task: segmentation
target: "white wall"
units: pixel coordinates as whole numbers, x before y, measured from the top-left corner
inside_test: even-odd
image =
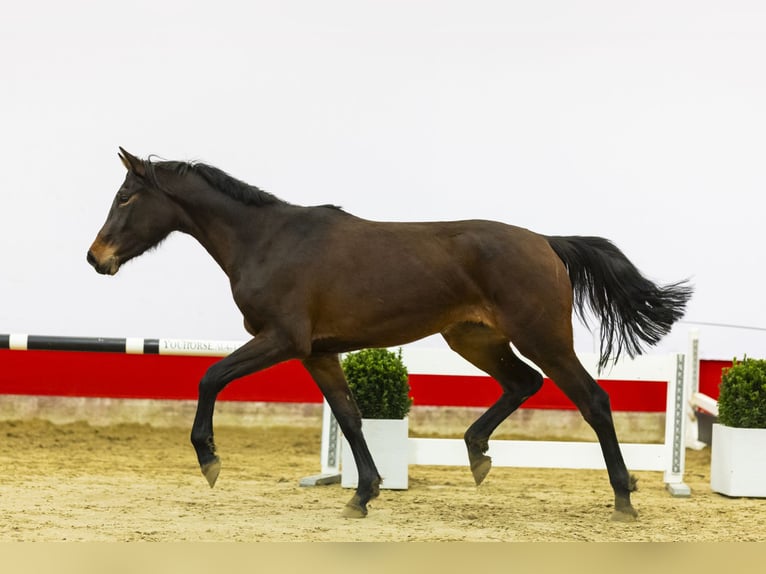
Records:
[[[112,2],[31,0],[4,11],[0,33],[0,332],[227,339],[246,337],[223,275],[202,249],[187,237],[172,237],[161,248],[126,266],[116,278],[96,276],[84,256],[124,175],[116,154],[118,144],[135,154],[207,161],[296,204],[336,203],[365,218],[398,219],[494,218],[548,233],[609,236],[650,276],[662,282],[691,277],[697,288],[687,319],[766,327],[762,246],[766,145],[765,7],[758,1],[541,2],[419,1]],[[766,332],[702,327],[702,352],[704,356],[766,355]],[[680,325],[660,348],[684,351],[690,325]],[[577,348],[590,352],[593,337],[579,328]]]

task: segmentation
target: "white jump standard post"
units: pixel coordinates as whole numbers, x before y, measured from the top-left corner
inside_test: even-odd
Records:
[[[321,473],[319,474],[301,478],[299,482],[300,486],[315,486],[335,484],[341,482],[340,462],[341,448],[341,435],[338,424],[326,400],[323,400],[323,419],[321,441]]]

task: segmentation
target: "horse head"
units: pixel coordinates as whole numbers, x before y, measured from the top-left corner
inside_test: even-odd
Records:
[[[119,157],[127,171],[125,180],[117,192],[105,222],[87,253],[87,261],[101,274],[114,275],[124,263],[140,255],[160,242],[171,232],[178,228],[178,217],[177,206],[159,186],[154,167],[149,161],[139,159],[120,147]]]

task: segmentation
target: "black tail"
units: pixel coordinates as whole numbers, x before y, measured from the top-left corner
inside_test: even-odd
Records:
[[[611,356],[615,361],[624,350],[631,358],[642,353],[644,345],[654,345],[670,331],[672,325],[683,316],[686,304],[694,291],[685,281],[665,286],[659,286],[645,278],[618,248],[608,240],[600,237],[548,237],[548,242],[567,267],[573,290],[575,311],[587,326],[586,305],[600,319],[601,341],[599,369],[604,369]]]

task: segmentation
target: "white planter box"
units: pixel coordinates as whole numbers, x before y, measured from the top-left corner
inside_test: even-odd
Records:
[[[408,489],[408,460],[409,456],[408,429],[408,418],[403,419],[362,419],[362,430],[374,461],[383,480],[380,488],[385,489]],[[342,467],[341,486],[345,488],[356,488],[358,484],[358,474],[353,455],[347,440],[343,436],[341,451],[341,461]]]
[[[766,497],[766,429],[747,429],[730,427],[715,423],[712,429],[711,474],[711,487],[713,491],[733,497]]]

